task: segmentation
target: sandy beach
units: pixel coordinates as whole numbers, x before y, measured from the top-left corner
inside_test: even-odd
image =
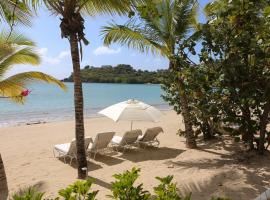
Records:
[[[113,180],[112,175],[134,167],[141,167],[141,175],[137,183],[143,182],[145,189],[149,190],[159,182],[155,180],[155,176],[159,176],[174,175],[174,181],[178,183],[178,187],[182,193],[187,193],[192,192],[193,199],[198,200],[204,200],[209,199],[213,196],[226,196],[234,200],[246,200],[253,199],[270,186],[270,155],[269,151],[263,156],[253,155],[241,152],[240,143],[235,143],[225,135],[223,140],[219,139],[205,143],[199,139],[197,150],[189,150],[185,148],[184,138],[176,135],[177,130],[184,127],[181,121],[181,117],[176,115],[173,111],[165,111],[163,117],[159,123],[137,122],[133,124],[134,128],[139,128],[143,130],[150,127],[159,126],[163,127],[165,133],[158,136],[161,143],[159,148],[151,148],[128,151],[124,154],[120,153],[116,153],[112,155],[97,155],[96,160],[89,159],[89,176],[95,178],[95,184],[93,188],[100,190],[97,199],[106,199],[105,196],[110,193],[110,184]],[[46,192],[47,197],[52,197],[56,195],[58,190],[67,186],[75,181],[77,173],[75,166],[71,166],[58,159],[53,156],[53,148],[54,144],[70,142],[74,137],[74,121],[64,121],[60,122],[23,126],[0,128],[0,150],[5,166],[9,185],[9,189],[13,192],[19,189],[27,186],[36,185],[41,190]],[[117,135],[122,135],[125,131],[130,129],[130,123],[126,122],[122,122],[116,123],[109,119],[105,118],[94,118],[85,120],[85,130],[86,136],[90,136],[94,138],[97,133],[108,131],[115,131]]]

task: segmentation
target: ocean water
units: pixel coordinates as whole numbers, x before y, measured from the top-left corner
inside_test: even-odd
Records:
[[[58,121],[74,119],[73,83],[66,83],[69,91],[65,92],[53,85],[47,84],[33,84],[28,87],[31,91],[24,105],[17,104],[6,99],[0,98],[0,127],[34,123]],[[136,99],[152,105],[160,109],[169,109],[168,104],[161,99],[162,90],[160,85],[130,84],[116,84],[94,83],[83,83],[84,99],[85,118],[100,116],[96,113],[102,109],[113,104],[130,99]]]

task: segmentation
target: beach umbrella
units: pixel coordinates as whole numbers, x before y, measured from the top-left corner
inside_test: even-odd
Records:
[[[131,131],[132,129],[133,121],[142,121],[157,122],[162,115],[162,114],[159,110],[152,106],[140,101],[131,99],[133,100],[129,100],[112,105],[98,112],[101,114],[109,118],[110,118],[116,122],[121,121],[130,121],[131,123]]]

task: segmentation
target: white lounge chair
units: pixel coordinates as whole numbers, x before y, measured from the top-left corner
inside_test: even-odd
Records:
[[[160,127],[152,127],[154,128],[150,128],[145,131],[144,135],[138,137],[138,141],[137,141],[139,145],[142,144],[145,146],[143,147],[150,146],[159,146],[160,143],[158,139],[157,138],[158,134],[162,132],[164,132],[162,128]]]
[[[118,136],[114,136],[112,139],[111,143],[116,149],[118,152],[118,148],[123,148],[123,152],[125,151],[126,147],[130,147],[135,146],[133,145],[137,143],[136,142],[139,136],[142,135],[142,131],[138,129],[137,130],[133,130],[125,132],[126,133],[122,136],[124,137]]]
[[[90,153],[90,157],[92,152],[94,155],[94,160],[96,155],[96,154],[101,151],[106,150],[112,139],[115,134],[115,132],[103,132],[105,133],[100,133],[96,135],[95,140],[90,142],[90,143],[87,151]]]
[[[270,199],[270,188],[268,189],[255,199],[256,200],[266,200]]]
[[[64,159],[65,164],[66,162],[66,157],[69,157],[70,159],[70,164],[72,163],[73,159],[77,159],[76,154],[77,156],[76,149],[76,140],[74,139],[69,143],[59,144],[55,145],[53,151],[54,157],[63,157]],[[85,140],[85,148],[87,151],[87,149],[92,138],[86,137]],[[58,154],[58,156],[56,156],[55,150]]]

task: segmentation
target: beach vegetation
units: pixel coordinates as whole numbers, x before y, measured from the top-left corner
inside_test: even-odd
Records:
[[[98,191],[90,191],[93,181],[92,179],[88,179],[84,181],[77,181],[71,185],[64,189],[62,189],[58,192],[60,196],[61,197],[66,200],[87,200],[93,200],[97,199],[95,198],[98,193]]]
[[[117,43],[139,51],[139,52],[146,53],[150,52],[158,56],[163,56],[169,60],[169,68],[174,74],[178,74],[177,78],[175,82],[179,91],[178,103],[181,107],[180,111],[184,119],[186,142],[186,146],[190,148],[196,148],[196,142],[194,132],[192,126],[192,118],[189,107],[185,81],[182,76],[182,69],[190,65],[179,66],[177,62],[177,49],[180,43],[185,43],[190,40],[189,37],[195,37],[192,33],[197,28],[196,15],[198,6],[196,1],[192,0],[166,0],[156,1],[148,1],[136,7],[136,11],[132,17],[124,24],[109,23],[107,26],[102,27],[101,33],[104,38],[104,44],[109,45],[113,43]]]
[[[148,191],[143,189],[143,183],[135,185],[139,176],[140,169],[135,167],[130,170],[127,170],[122,173],[113,175],[116,180],[112,184],[111,191],[111,195],[106,196],[110,199],[121,200],[192,200],[191,193],[185,196],[181,195],[176,186],[177,184],[172,182],[173,176],[160,177],[156,177],[160,184],[153,188],[155,194],[152,194]],[[70,185],[66,188],[62,189],[58,192],[59,196],[50,200],[59,200],[96,200],[96,197],[99,191],[93,191],[91,188],[94,182],[94,179],[89,179],[85,180],[80,180]],[[32,187],[25,189],[20,191],[12,195],[12,200],[47,200],[44,197],[45,193],[40,192],[36,189]],[[210,200],[229,200],[231,199],[218,197],[214,197]]]
[[[136,186],[134,186],[135,181],[138,179],[139,175],[140,169],[136,168],[132,168],[131,171],[128,170],[121,174],[116,174],[112,176],[117,180],[113,182],[112,183],[112,188],[111,186],[112,195],[107,196],[112,199],[119,200],[146,200],[150,199],[150,195],[151,196],[149,192],[144,190],[143,188],[143,184],[140,184]]]
[[[237,141],[242,140],[249,150],[256,149],[262,154],[268,147],[264,145],[269,139],[269,131],[267,131],[267,125],[269,121],[270,106],[269,63],[270,54],[269,47],[269,1],[252,1],[238,0],[234,1],[222,0],[217,0],[205,6],[205,11],[207,18],[206,23],[199,25],[197,30],[187,42],[183,43],[179,43],[177,54],[175,57],[179,69],[177,73],[168,74],[164,82],[163,87],[165,91],[164,99],[169,102],[177,113],[182,114],[182,105],[178,100],[181,95],[177,83],[177,78],[181,76],[186,86],[186,96],[191,118],[192,126],[195,129],[196,135],[203,133],[204,139],[212,139],[216,134],[229,133]],[[197,43],[201,43],[201,48],[195,48]],[[199,59],[199,63],[193,60]],[[181,134],[186,133],[180,130]]]
[[[22,64],[39,65],[40,63],[40,59],[39,55],[35,51],[35,43],[29,39],[22,35],[13,33],[9,35],[3,32],[0,35],[0,96],[5,97],[20,103],[24,102],[26,96],[28,96],[21,92],[26,89],[27,84],[36,81],[41,81],[58,85],[61,88],[65,90],[66,86],[60,81],[51,76],[41,72],[34,71],[19,73],[8,77],[6,76],[10,69],[16,65]]]

